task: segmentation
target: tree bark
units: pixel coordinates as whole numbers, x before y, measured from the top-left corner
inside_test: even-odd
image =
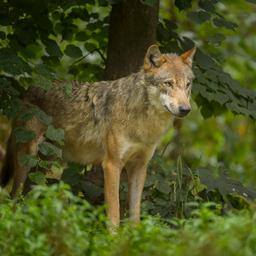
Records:
[[[127,75],[138,70],[143,63],[144,56],[147,49],[150,45],[156,42],[156,33],[158,21],[159,4],[159,0],[156,0],[154,6],[151,6],[144,4],[139,0],[122,0],[120,3],[113,5],[110,17],[109,40],[107,54],[107,59],[104,79],[113,80]]]

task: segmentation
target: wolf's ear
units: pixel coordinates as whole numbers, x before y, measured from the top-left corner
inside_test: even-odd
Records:
[[[193,48],[180,55],[180,56],[184,62],[190,66],[191,67],[192,67],[193,59],[194,56],[196,52],[196,47],[193,47]]]
[[[144,59],[144,69],[147,70],[151,68],[152,66],[156,67],[160,67],[164,62],[164,58],[163,58],[158,46],[156,45],[151,45],[148,49],[146,55]]]

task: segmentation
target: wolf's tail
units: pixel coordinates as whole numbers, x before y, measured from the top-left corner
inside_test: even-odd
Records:
[[[13,134],[12,132],[8,140],[7,145],[6,153],[2,169],[0,172],[0,186],[5,187],[13,176],[14,172],[14,151],[13,144],[14,146],[13,139]]]

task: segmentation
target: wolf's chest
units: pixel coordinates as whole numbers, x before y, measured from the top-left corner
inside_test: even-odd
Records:
[[[162,118],[158,116],[154,116],[152,115],[137,120],[132,124],[130,125],[129,130],[129,138],[133,141],[142,144],[146,145],[144,146],[150,145],[157,144],[160,139],[163,135],[170,127],[172,123],[172,119],[169,115],[168,118]]]

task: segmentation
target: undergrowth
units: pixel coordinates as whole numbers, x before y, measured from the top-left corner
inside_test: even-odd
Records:
[[[9,256],[40,256],[59,255],[63,256],[98,255],[102,256],[107,255],[179,255],[211,256],[230,255],[256,255],[256,228],[255,224],[256,216],[253,206],[249,209],[231,212],[221,217],[218,205],[211,203],[206,203],[194,209],[189,219],[165,219],[148,215],[144,216],[140,225],[134,227],[125,219],[116,234],[110,234],[106,229],[106,220],[103,207],[93,208],[84,200],[72,194],[66,184],[61,184],[49,186],[36,186],[25,198],[21,198],[15,202],[9,199],[7,195],[2,191],[0,201],[0,255]]]

